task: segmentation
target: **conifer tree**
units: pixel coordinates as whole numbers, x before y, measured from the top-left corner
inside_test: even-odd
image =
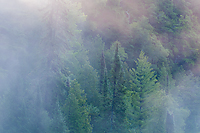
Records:
[[[91,121],[89,114],[88,106],[86,101],[87,99],[83,90],[80,89],[80,84],[76,81],[74,81],[73,80],[72,85],[70,88],[68,97],[66,100],[66,102],[62,109],[63,113],[65,117],[65,121],[66,121],[68,128],[69,126],[70,133],[91,133],[92,131],[92,127],[90,124],[90,119]]]
[[[105,101],[105,100],[108,95],[108,83],[107,70],[105,60],[104,51],[102,50],[101,62],[100,71],[100,92],[104,98],[104,103]]]
[[[81,7],[80,4],[74,3],[72,1],[68,0],[49,0],[47,5],[45,9],[43,9],[43,21],[45,21],[45,25],[44,36],[42,39],[40,47],[43,50],[41,51],[44,55],[44,59],[48,68],[52,71],[58,72],[60,68],[64,66],[64,60],[66,60],[68,55],[70,54],[69,50],[77,50],[80,43],[79,36],[81,31],[77,29],[77,23],[84,21],[85,17],[85,16],[80,10]],[[79,17],[70,17],[74,14]]]
[[[108,88],[108,81],[106,65],[105,61],[104,52],[102,49],[101,63],[100,70],[100,87],[101,101],[101,105],[100,109],[101,117],[102,117],[101,122],[100,124],[102,125],[100,129],[98,130],[102,132],[103,132],[107,131],[108,127],[108,125],[110,126],[109,116],[110,112],[110,106],[111,108],[110,102],[111,104],[111,99],[110,94]]]
[[[48,5],[44,8],[42,13],[43,15],[44,26],[43,37],[39,46],[39,50],[41,57],[38,63],[39,72],[37,76],[41,79],[39,85],[41,89],[42,97],[42,103],[45,109],[48,113],[54,124],[54,127],[61,128],[65,126],[58,126],[62,121],[62,115],[59,111],[61,106],[63,105],[65,100],[66,100],[64,92],[66,92],[67,88],[66,82],[69,72],[66,68],[66,64],[67,58],[72,52],[72,47],[77,50],[78,45],[80,44],[78,38],[80,32],[77,28],[77,23],[83,21],[85,18],[84,14],[78,10],[81,8],[79,4],[74,3],[70,0],[49,0]],[[62,129],[58,129],[51,129],[56,132],[58,131],[62,131]],[[78,17],[71,17],[76,16]],[[56,102],[59,101],[59,103]]]
[[[99,84],[100,89],[99,91],[102,95],[104,86],[105,72],[105,67],[106,69],[105,61],[104,52],[102,49],[102,54],[100,62],[101,63],[100,66],[100,86]]]
[[[124,99],[124,97],[126,93],[126,89],[124,85],[125,82],[123,78],[123,73],[120,59],[118,49],[119,42],[117,40],[116,43],[116,47],[114,60],[113,65],[111,72],[111,81],[112,95],[111,112],[111,132],[113,131],[120,132],[120,130],[123,130],[123,127],[126,115],[125,110],[126,112],[126,105]]]
[[[157,8],[154,14],[155,14],[155,20],[157,21],[156,23],[152,23],[152,26],[155,28],[156,32],[161,33],[165,33],[173,35],[180,34],[181,31],[187,28],[188,28],[188,23],[187,16],[190,11],[188,11],[188,7],[186,6],[185,1],[179,1],[179,2],[175,0],[160,0],[158,1],[157,2]],[[182,8],[178,7],[181,5]]]
[[[100,117],[97,118],[95,123],[92,125],[94,126],[93,131],[99,133],[104,132],[108,132],[108,131],[110,128],[110,118],[111,104],[111,96],[109,90],[108,83],[107,70],[105,61],[104,52],[102,49],[102,55],[100,59],[100,74],[99,85],[100,101],[100,105],[98,107],[100,111]]]
[[[133,93],[132,98],[132,106],[134,110],[133,112],[134,116],[134,123],[133,121],[134,129],[135,129],[137,133],[142,133],[142,131],[144,128],[145,127],[148,116],[148,110],[145,108],[146,100],[145,98],[159,86],[159,84],[157,82],[156,76],[152,68],[151,67],[151,63],[150,63],[146,60],[148,59],[145,55],[144,57],[144,52],[141,51],[139,57],[136,62],[137,67],[136,69],[132,68],[130,71],[130,75],[131,79],[130,81],[131,87]]]
[[[80,84],[81,89],[84,90],[87,95],[86,98],[87,96],[87,102],[88,104],[92,104],[94,106],[98,106],[99,104],[99,94],[97,88],[98,81],[97,74],[97,73],[92,66],[88,64],[86,64],[82,65],[81,71],[80,69],[79,71],[79,75],[77,76],[77,80]]]

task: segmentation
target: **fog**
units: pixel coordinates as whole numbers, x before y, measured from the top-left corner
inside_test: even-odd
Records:
[[[199,95],[200,89],[200,71],[199,67],[200,63],[199,53],[200,47],[199,33],[200,33],[199,25],[200,16],[198,6],[200,2],[196,0],[141,0],[50,0],[0,0],[0,132],[5,133],[63,133],[110,132],[153,133],[196,133],[200,132]],[[143,83],[146,88],[152,89],[153,84],[160,84],[151,92],[145,91],[140,98],[143,100],[138,100],[137,87],[139,81],[133,78],[140,74],[131,75],[130,69],[134,68],[137,73],[137,63],[135,62],[139,57],[142,50],[148,58],[147,62],[151,64],[151,71],[156,78],[155,82],[150,82],[153,78],[147,77]],[[112,107],[114,94],[112,86],[113,70],[116,48],[119,43],[119,59],[121,63],[120,70],[122,73],[117,80],[124,78],[122,85],[127,90],[123,97],[124,99],[117,104],[124,104],[118,107],[127,107],[123,113],[114,112]],[[100,90],[107,85],[107,93],[106,102],[102,100],[106,95]],[[101,81],[102,73],[105,81]],[[124,113],[125,119],[121,118]],[[144,66],[144,70],[149,67]],[[137,112],[139,107],[141,112]],[[144,77],[148,74],[143,73]],[[146,117],[140,116],[141,113]],[[120,80],[117,84],[121,84]]]

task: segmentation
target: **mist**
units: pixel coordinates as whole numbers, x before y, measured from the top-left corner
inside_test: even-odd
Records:
[[[0,132],[5,133],[97,133],[190,133],[196,133],[200,132],[200,116],[199,111],[200,99],[199,95],[200,89],[200,71],[199,66],[200,60],[199,56],[200,44],[199,36],[200,30],[200,21],[199,6],[200,2],[196,0],[73,0],[0,0],[0,122]]]

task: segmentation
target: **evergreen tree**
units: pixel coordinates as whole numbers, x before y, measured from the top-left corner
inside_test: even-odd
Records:
[[[97,89],[98,82],[97,73],[92,66],[88,64],[84,64],[79,71],[78,70],[79,75],[77,75],[77,80],[80,84],[81,89],[84,90],[87,95],[86,98],[87,96],[87,102],[88,104],[92,104],[94,106],[99,106],[100,102],[100,96]]]
[[[51,126],[52,132],[64,132],[66,125],[62,118],[62,113],[59,111],[61,107],[59,106],[63,106],[66,99],[66,96],[69,89],[66,82],[68,77],[70,73],[65,64],[74,51],[78,50],[80,42],[79,38],[80,32],[77,28],[77,23],[85,20],[85,16],[80,10],[81,6],[80,5],[69,0],[49,0],[48,5],[44,8],[42,13],[43,15],[44,26],[43,37],[39,46],[40,59],[37,66],[37,75],[40,80],[38,87],[42,89],[41,90],[42,99],[42,103],[46,111],[48,112],[53,124]],[[74,13],[77,17],[72,17]]]
[[[111,133],[112,131],[119,132],[123,132],[124,128],[125,127],[123,127],[125,123],[126,113],[125,114],[126,108],[125,99],[124,99],[126,92],[126,88],[124,85],[125,82],[123,78],[124,77],[120,59],[119,54],[118,47],[119,43],[120,42],[116,41],[116,47],[114,59],[113,66],[111,70],[111,79],[110,77],[111,83],[112,94],[111,111]]]
[[[142,133],[144,128],[145,128],[149,113],[147,108],[145,107],[146,101],[146,97],[148,97],[150,93],[156,90],[157,87],[158,89],[159,83],[158,85],[155,73],[151,67],[151,63],[150,63],[146,60],[148,59],[145,55],[144,57],[144,52],[141,51],[140,55],[136,62],[137,67],[136,69],[132,68],[130,71],[131,80],[130,80],[132,95],[132,102],[131,104],[133,108],[134,109],[132,113],[134,114],[133,118],[134,122],[133,126],[137,133]]]
[[[105,62],[104,51],[102,51],[101,63],[100,78],[100,92],[102,96],[102,104],[103,112],[107,110],[108,110],[108,109],[110,105],[110,91],[108,85],[107,69],[106,66]]]
[[[104,54],[105,56],[106,67],[109,71],[110,70],[112,69],[115,55],[115,52],[114,52],[116,49],[116,42],[114,42],[110,48],[111,49],[107,49]],[[128,57],[127,53],[126,53],[124,48],[120,45],[118,45],[118,54],[120,57],[121,62],[125,62],[126,61]],[[121,64],[122,66],[124,65],[122,64]]]
[[[169,70],[169,66],[167,64],[166,66],[164,62],[163,61],[161,69],[159,71],[158,82],[159,80],[161,90],[156,91],[158,92],[153,92],[156,94],[152,94],[151,98],[152,97],[156,97],[157,102],[153,100],[149,100],[152,102],[152,107],[155,109],[152,109],[151,122],[153,124],[150,124],[152,128],[152,132],[157,132],[162,133],[167,131],[168,130],[174,131],[174,121],[173,114],[166,108],[168,108],[166,103],[167,103],[168,98],[168,94],[170,94],[172,89],[173,89],[173,81],[172,76]],[[166,100],[161,100],[161,99],[165,99]]]
[[[105,44],[102,39],[99,35],[95,35],[97,36],[92,36],[84,37],[83,40],[83,44],[85,49],[87,49],[87,54],[89,59],[90,65],[100,73],[101,62],[102,50],[102,49],[105,50],[104,45],[105,47]]]
[[[107,97],[109,92],[108,91],[108,83],[107,70],[105,60],[104,51],[102,50],[101,62],[100,71],[100,92],[104,98],[104,102],[106,98]]]
[[[84,91],[87,95],[86,94],[87,102],[88,106],[89,104],[89,110],[90,110],[89,114],[91,118],[91,123],[94,127],[94,130],[97,126],[98,128],[98,125],[96,125],[96,121],[98,120],[99,116],[99,109],[101,102],[100,98],[101,96],[97,88],[98,84],[98,80],[97,73],[93,67],[91,65],[87,64],[88,62],[86,64],[82,65],[81,69],[78,71],[77,80],[80,84],[80,86],[81,90],[85,90]]]
[[[187,16],[189,12],[187,11],[188,9],[184,1],[172,0],[160,0],[155,2],[159,3],[157,4],[157,8],[154,14],[155,14],[154,18],[156,21],[156,23],[151,23],[154,28],[155,28],[156,32],[161,33],[165,33],[169,34],[174,35],[180,34],[181,31],[187,28],[188,21]],[[182,8],[179,7],[183,6],[182,7]]]
[[[59,104],[58,99],[56,103],[56,109],[55,107],[53,118],[50,120],[52,120],[51,122],[50,129],[50,133],[56,133],[54,132],[59,133],[69,133],[70,131],[67,126],[68,126],[66,120],[64,119],[64,115],[62,114],[60,105]]]
[[[77,81],[73,81],[69,91],[68,99],[67,97],[66,102],[62,109],[62,111],[65,117],[65,121],[66,121],[68,128],[69,126],[70,133],[91,133],[92,131],[92,127],[90,124],[90,119],[91,121],[89,114],[88,106],[86,101],[87,99],[83,90],[80,89],[80,85]]]
[[[100,60],[101,64],[100,65],[100,82],[99,86],[100,88],[99,92],[102,94],[104,90],[105,74],[106,72],[105,73],[106,67],[104,53],[104,51],[102,50],[101,62]]]
[[[100,83],[99,87],[100,87],[101,100],[101,104],[99,108],[100,110],[100,117],[97,123],[97,128],[93,131],[98,133],[110,131],[109,130],[111,124],[110,123],[110,116],[109,118],[110,114],[111,102],[111,98],[109,86],[108,84],[109,84],[107,75],[107,71],[105,62],[104,51],[102,51],[100,71]]]

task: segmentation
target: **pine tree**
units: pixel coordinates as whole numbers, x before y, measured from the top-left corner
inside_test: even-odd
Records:
[[[68,128],[69,126],[70,133],[91,133],[92,131],[92,127],[90,124],[90,119],[91,121],[89,114],[88,106],[86,101],[87,99],[83,90],[80,89],[80,85],[77,81],[73,81],[72,83],[72,87],[70,89],[68,97],[66,100],[66,102],[62,109],[62,111],[65,116],[65,120],[67,124]]]
[[[107,70],[105,60],[104,51],[102,50],[101,62],[100,71],[100,92],[102,95],[104,99],[104,103],[105,102],[109,92],[108,91],[108,83]]]
[[[81,68],[82,69],[78,71],[79,75],[77,75],[77,80],[80,84],[82,90],[84,90],[87,95],[87,100],[88,104],[92,104],[94,106],[98,106],[99,104],[99,96],[100,96],[97,89],[98,82],[97,73],[92,66],[87,63],[88,64],[84,64]]]
[[[49,0],[47,6],[43,10],[43,21],[45,21],[45,25],[44,36],[42,39],[40,47],[43,50],[41,51],[44,56],[44,60],[46,60],[46,63],[50,70],[58,72],[60,67],[63,67],[64,63],[63,61],[67,56],[67,55],[71,53],[68,51],[73,50],[77,50],[79,46],[80,42],[79,37],[81,31],[77,29],[77,23],[81,22],[85,20],[85,16],[80,10],[81,7],[80,4],[71,2],[70,0]],[[70,17],[74,14],[78,17]]]
[[[115,131],[118,132],[121,130],[122,132],[124,124],[126,115],[125,110],[126,112],[126,105],[124,99],[124,97],[126,93],[126,89],[124,85],[123,72],[119,55],[118,51],[118,47],[119,43],[120,42],[116,41],[116,47],[114,60],[113,65],[111,72],[111,81],[112,95],[111,112],[111,131]]]
[[[145,108],[146,100],[145,98],[159,86],[159,84],[157,82],[156,76],[152,68],[151,67],[151,63],[150,63],[146,60],[148,59],[145,55],[144,57],[144,52],[141,51],[139,57],[136,62],[137,67],[136,69],[132,68],[130,71],[130,75],[131,79],[130,81],[131,87],[132,93],[133,91],[132,98],[132,103],[131,103],[134,110],[133,112],[134,116],[134,121],[133,123],[134,127],[138,133],[141,133],[145,126],[148,118],[148,110]]]
[[[99,89],[100,94],[102,94],[104,89],[105,73],[106,66],[105,61],[104,52],[102,49],[102,54],[100,64],[101,62],[100,67],[100,85],[99,83],[100,91]]]
[[[41,56],[37,67],[39,68],[38,77],[40,79],[39,86],[41,88],[42,102],[46,111],[47,111],[54,124],[53,126],[60,129],[52,128],[52,130],[56,132],[58,131],[62,131],[65,129],[61,129],[65,126],[60,126],[62,121],[62,114],[58,112],[61,105],[62,107],[66,98],[67,86],[66,82],[69,72],[66,68],[66,63],[68,59],[67,57],[71,54],[73,50],[77,50],[80,43],[79,40],[80,30],[77,29],[77,23],[82,21],[85,19],[85,15],[78,10],[82,7],[78,3],[74,3],[70,0],[49,0],[48,5],[42,10],[44,25],[43,37],[39,46],[39,51]],[[72,47],[74,48],[72,51]]]
[[[173,35],[173,36],[181,33],[181,31],[188,28],[188,24],[187,15],[189,15],[188,8],[185,3],[184,1],[179,1],[179,2],[175,0],[159,0],[157,6],[157,10],[156,8],[155,15],[157,15],[153,17],[155,17],[156,23],[152,23],[152,26],[155,28],[156,32],[161,33],[165,33]],[[181,4],[182,8],[179,7]]]
[[[100,71],[100,83],[99,87],[100,87],[101,100],[101,104],[99,108],[100,110],[100,116],[98,124],[98,128],[95,129],[95,132],[107,132],[110,126],[110,122],[109,118],[111,105],[111,96],[109,91],[108,82],[107,71],[105,62],[104,51],[102,50],[101,62]]]

